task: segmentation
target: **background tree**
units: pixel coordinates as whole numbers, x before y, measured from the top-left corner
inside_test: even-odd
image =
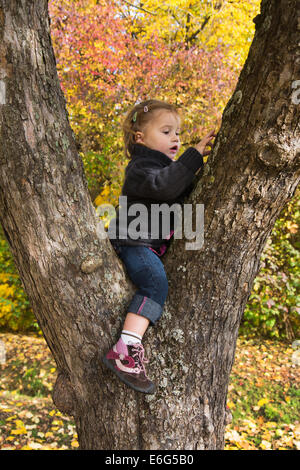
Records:
[[[233,89],[239,70],[226,65],[227,58],[220,45],[206,49],[195,43],[187,48],[180,34],[178,39],[169,40],[166,34],[168,27],[165,14],[165,21],[154,29],[145,16],[137,16],[132,13],[141,10],[132,9],[124,15],[125,3],[89,0],[76,1],[72,0],[51,0],[49,4],[51,17],[51,28],[59,76],[67,101],[71,124],[81,149],[81,156],[84,162],[90,191],[93,201],[103,189],[105,198],[116,204],[121,188],[124,169],[128,161],[123,158],[121,124],[125,112],[137,101],[153,96],[173,102],[184,110],[183,148],[190,144],[200,133],[205,135],[216,120],[220,121],[221,113]],[[138,28],[143,30],[137,34]]]
[[[299,180],[299,155],[297,148],[298,105],[291,99],[297,64],[297,37],[296,0],[262,1],[261,14],[255,18],[256,34],[236,88],[223,113],[222,122],[211,157],[189,201],[205,203],[205,243],[201,250],[190,252],[184,249],[185,240],[178,240],[172,244],[165,263],[170,281],[170,293],[160,327],[149,332],[153,362],[151,368],[158,384],[158,393],[152,397],[138,395],[116,381],[102,369],[99,358],[117,336],[133,289],[109,242],[99,236],[100,224],[90,199],[82,165],[67,118],[64,99],[60,90],[51,43],[46,2],[0,0],[1,70],[0,117],[1,121],[0,148],[0,219],[29,299],[59,369],[54,398],[57,407],[75,416],[81,448],[128,449],[216,449],[223,448],[226,394],[240,320],[258,268],[260,254],[282,208],[293,195]]]
[[[241,67],[245,61],[254,30],[254,26],[249,23],[250,19],[254,17],[259,8],[259,0],[244,1],[240,0],[170,0],[162,3],[157,0],[144,0],[140,2],[131,2],[127,0],[120,0],[116,2],[123,18],[130,22],[132,29],[132,34],[137,37],[150,37],[155,31],[159,31],[167,44],[171,46],[180,42],[188,49],[199,44],[206,50],[213,50],[220,44],[222,49],[227,55],[226,59],[231,61],[234,68]],[[248,27],[244,28],[246,23]]]

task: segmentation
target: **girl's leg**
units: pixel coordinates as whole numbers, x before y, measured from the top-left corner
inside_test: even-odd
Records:
[[[131,331],[138,334],[139,336],[143,337],[143,336],[149,325],[150,321],[148,318],[138,315],[137,314],[132,312],[128,312],[126,316],[125,321],[123,326],[123,330],[130,331]]]
[[[128,247],[122,250],[122,258],[126,266],[129,276],[138,289],[129,307],[129,311],[126,317],[122,332],[122,338],[128,345],[131,341],[140,342],[150,323],[155,324],[160,317],[167,294],[168,288],[168,284],[163,264],[160,258],[147,247]],[[134,340],[130,333],[137,335]]]
[[[122,247],[120,257],[126,266],[129,276],[138,289],[129,306],[129,311],[126,316],[122,332],[121,337],[114,347],[110,350],[104,358],[104,363],[124,382],[136,390],[146,393],[153,393],[155,388],[153,383],[148,379],[143,362],[147,362],[144,358],[144,351],[141,342],[142,338],[150,323],[154,325],[160,317],[163,309],[163,305],[167,295],[168,285],[166,276],[163,265],[158,256],[146,247]]]
[[[122,331],[121,338],[126,345],[133,344],[141,343],[144,334],[149,325],[150,321],[146,318],[142,316],[136,314],[132,312],[128,312],[126,316]]]

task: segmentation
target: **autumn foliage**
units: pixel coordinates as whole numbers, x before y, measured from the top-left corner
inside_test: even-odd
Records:
[[[229,48],[220,42],[213,47],[204,48],[199,41],[186,41],[182,33],[171,37],[166,34],[169,28],[166,14],[164,23],[159,22],[159,28],[152,28],[151,23],[147,23],[148,15],[144,16],[127,13],[122,9],[124,2],[84,0],[77,1],[65,0],[51,0],[49,4],[52,23],[52,37],[56,55],[58,71],[62,87],[66,97],[71,123],[81,148],[92,196],[96,196],[107,183],[115,194],[114,202],[121,187],[122,169],[125,165],[122,148],[121,122],[125,112],[138,101],[154,97],[175,103],[181,109],[184,118],[183,143],[188,145],[194,142],[209,129],[219,125],[222,111],[235,85],[239,70],[226,63],[226,52]],[[160,18],[160,7],[156,7],[155,19]],[[155,11],[155,1],[152,6]]]

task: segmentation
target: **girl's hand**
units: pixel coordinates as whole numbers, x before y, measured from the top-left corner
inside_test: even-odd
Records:
[[[211,152],[211,150],[205,150],[205,147],[209,145],[211,148],[213,144],[211,141],[217,134],[215,134],[215,129],[214,129],[208,133],[195,147],[202,155],[203,156],[209,155]]]

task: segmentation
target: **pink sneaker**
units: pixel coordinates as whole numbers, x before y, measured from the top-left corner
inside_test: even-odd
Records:
[[[141,343],[126,345],[123,341],[121,337],[118,342],[108,352],[102,359],[103,363],[118,376],[120,380],[130,387],[137,391],[149,394],[155,393],[155,384],[147,377],[144,364],[149,362],[144,356],[144,349]]]

